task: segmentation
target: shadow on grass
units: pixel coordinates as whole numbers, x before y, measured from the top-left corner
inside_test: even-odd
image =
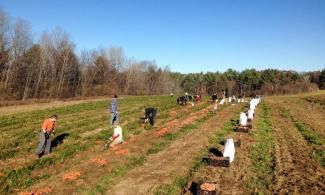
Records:
[[[63,133],[57,136],[52,140],[51,147],[52,149],[58,146],[63,143],[63,141],[67,138],[65,137],[69,136],[69,133]]]

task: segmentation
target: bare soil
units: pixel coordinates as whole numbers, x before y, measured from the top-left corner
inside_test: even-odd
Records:
[[[275,106],[284,108],[289,111],[291,115],[295,118],[307,124],[312,127],[312,128],[317,134],[323,136],[321,137],[325,138],[325,111],[324,109],[305,100],[298,96],[297,97],[293,97],[289,98],[289,97],[276,98],[276,97],[272,98],[268,98],[268,102]]]
[[[282,117],[278,109],[277,105],[271,104],[272,110],[274,129],[273,127],[273,132],[275,140],[275,170],[274,189],[274,193],[285,194],[285,193],[292,194],[320,194],[325,193],[325,172],[324,168],[320,167],[314,159],[312,159],[310,155],[312,151],[310,147],[299,132],[288,119]]]
[[[234,110],[238,109],[238,106],[230,107],[216,114],[216,116],[206,122],[201,126],[182,138],[173,142],[170,146],[156,154],[150,156],[144,165],[132,170],[126,175],[118,180],[114,186],[105,193],[108,194],[153,194],[156,188],[161,185],[172,183],[175,175],[186,175],[191,165],[193,159],[204,146],[205,148],[208,144],[209,137],[213,135],[223,124],[233,116]]]
[[[235,140],[241,140],[241,146],[235,148],[235,157],[233,161],[229,167],[216,167],[207,165],[202,167],[194,173],[190,180],[189,185],[193,182],[209,182],[216,183],[216,190],[218,194],[247,194],[251,193],[247,189],[247,184],[251,176],[253,175],[251,171],[251,163],[250,159],[248,155],[251,147],[254,142],[253,136],[249,133],[233,132],[228,135],[224,138],[231,138]],[[219,151],[221,152],[225,149],[220,146]],[[253,131],[255,131],[255,128],[253,124]]]

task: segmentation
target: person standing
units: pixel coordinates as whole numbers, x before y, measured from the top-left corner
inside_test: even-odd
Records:
[[[112,99],[111,99],[109,108],[110,110],[110,127],[112,127],[112,126],[115,121],[118,125],[119,123],[118,107],[118,96],[115,94]]]
[[[42,128],[39,135],[39,143],[35,153],[39,158],[44,152],[44,155],[46,155],[50,153],[51,147],[51,141],[50,136],[52,133],[55,134],[54,128],[56,120],[57,120],[58,116],[54,114],[50,118],[46,119],[43,123]]]

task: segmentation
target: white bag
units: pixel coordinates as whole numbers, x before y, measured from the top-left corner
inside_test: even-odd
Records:
[[[241,112],[240,115],[239,124],[242,126],[246,126],[247,124],[247,117],[245,113],[243,112]]]
[[[114,132],[113,136],[115,136],[119,135],[120,136],[115,139],[118,141],[123,141],[122,134],[122,128],[119,126],[118,126],[114,128]]]
[[[233,139],[227,139],[225,145],[223,155],[223,157],[229,157],[230,161],[230,163],[234,160],[235,154],[235,148]]]
[[[253,119],[254,115],[254,110],[249,109],[248,112],[248,119]]]

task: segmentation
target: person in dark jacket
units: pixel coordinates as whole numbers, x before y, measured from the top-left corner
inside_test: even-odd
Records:
[[[218,100],[218,96],[216,92],[215,95],[214,93],[211,97],[213,103],[214,103]]]
[[[150,123],[153,127],[155,123],[155,119],[157,114],[157,109],[150,107],[145,109],[145,114],[144,123],[145,123],[149,120]]]
[[[186,97],[184,96],[180,96],[182,97],[178,97],[177,100],[177,104],[182,105],[183,105],[183,106],[187,104],[187,102],[188,102]]]

